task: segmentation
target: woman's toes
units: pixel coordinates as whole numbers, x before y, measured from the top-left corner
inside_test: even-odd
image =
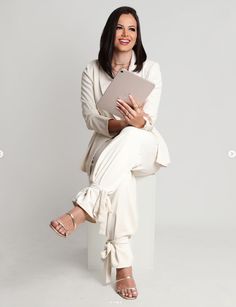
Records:
[[[59,231],[62,227],[62,225],[56,221],[53,221],[52,223],[53,227],[57,229]]]
[[[51,225],[56,228],[59,224],[57,224],[59,223],[55,221],[51,221]]]
[[[61,226],[59,229],[59,231],[63,234],[65,234],[65,231],[63,227]]]
[[[56,221],[52,221],[51,224],[54,228],[58,230],[60,228],[58,227],[59,225]]]
[[[63,226],[58,223],[57,224],[55,228],[58,230],[56,231],[58,231],[62,234],[64,235],[65,234],[65,230],[64,230]]]
[[[62,229],[64,228],[59,224],[56,226],[56,229],[59,231]]]

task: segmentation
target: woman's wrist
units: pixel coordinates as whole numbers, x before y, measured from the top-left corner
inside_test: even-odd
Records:
[[[125,121],[126,120],[119,120],[113,119],[109,119],[108,124],[108,129],[110,133],[114,133],[119,132],[128,125]]]
[[[126,127],[130,125],[124,120],[120,120],[121,130]]]
[[[145,126],[146,122],[146,121],[143,117],[142,122],[139,128],[143,128]]]

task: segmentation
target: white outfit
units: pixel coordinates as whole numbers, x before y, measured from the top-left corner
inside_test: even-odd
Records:
[[[158,63],[151,61],[147,59],[143,65],[143,69],[137,74],[155,83],[156,86],[145,102],[144,110],[149,116],[146,120],[146,124],[144,128],[136,128],[132,126],[125,127],[120,133],[110,134],[108,130],[108,120],[111,118],[120,119],[118,117],[96,108],[96,103],[103,94],[106,88],[112,80],[99,66],[97,60],[91,61],[84,70],[82,75],[81,98],[83,115],[88,128],[95,131],[90,141],[81,169],[87,173],[89,177],[89,186],[79,191],[72,202],[78,204],[94,219],[100,224],[99,234],[106,236],[107,240],[104,249],[101,253],[101,258],[104,262],[104,266],[106,279],[106,283],[111,282],[111,271],[112,267],[117,268],[128,267],[132,265],[133,255],[129,243],[130,238],[136,231],[138,224],[138,215],[136,205],[136,176],[143,176],[153,174],[157,172],[161,166],[167,166],[170,162],[169,152],[166,143],[160,134],[154,126],[157,114],[161,92],[161,75]],[[136,58],[133,50],[129,71],[134,70]]]

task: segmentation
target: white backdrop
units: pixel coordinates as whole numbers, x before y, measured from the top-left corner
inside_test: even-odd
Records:
[[[82,71],[87,63],[98,56],[100,35],[107,19],[112,10],[122,5],[130,5],[136,9],[140,19],[143,43],[149,58],[160,63],[163,81],[163,90],[160,105],[157,127],[164,137],[169,147],[172,163],[158,172],[157,189],[158,194],[156,225],[167,229],[171,227],[228,230],[235,230],[236,211],[235,206],[236,158],[233,158],[236,148],[235,94],[236,48],[235,42],[236,26],[235,5],[233,1],[214,0],[190,1],[152,0],[144,1],[100,1],[96,2],[52,0],[43,1],[27,0],[16,1],[10,0],[0,0],[0,149],[5,154],[0,160],[0,189],[1,221],[0,225],[2,241],[1,252],[4,261],[9,264],[7,275],[11,276],[10,264],[24,261],[23,250],[33,242],[43,242],[47,247],[51,246],[51,230],[48,226],[50,220],[70,209],[72,205],[71,200],[78,191],[87,184],[87,175],[80,171],[79,167],[91,134],[86,127],[81,114],[80,99],[80,80]],[[86,226],[82,225],[79,235],[70,239],[74,246],[86,246]],[[6,245],[13,257],[4,253]],[[44,255],[44,247],[36,250]]]

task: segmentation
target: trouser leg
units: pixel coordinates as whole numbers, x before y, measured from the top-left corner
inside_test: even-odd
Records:
[[[116,239],[126,235],[130,237],[135,234],[138,227],[138,213],[136,203],[136,178],[130,171],[123,179],[116,191],[112,194],[110,196],[111,201],[113,210],[109,217],[108,224],[108,237],[111,239]]]
[[[133,254],[131,249],[130,242],[132,236],[136,231],[138,224],[138,213],[136,209],[136,178],[130,171],[123,179],[116,191],[110,195],[110,199],[112,204],[112,213],[108,214],[107,229],[107,239],[105,243],[104,249],[101,253],[101,258],[104,262],[105,279],[107,283],[111,281],[112,268],[121,268],[128,267],[132,266],[133,258]]]

